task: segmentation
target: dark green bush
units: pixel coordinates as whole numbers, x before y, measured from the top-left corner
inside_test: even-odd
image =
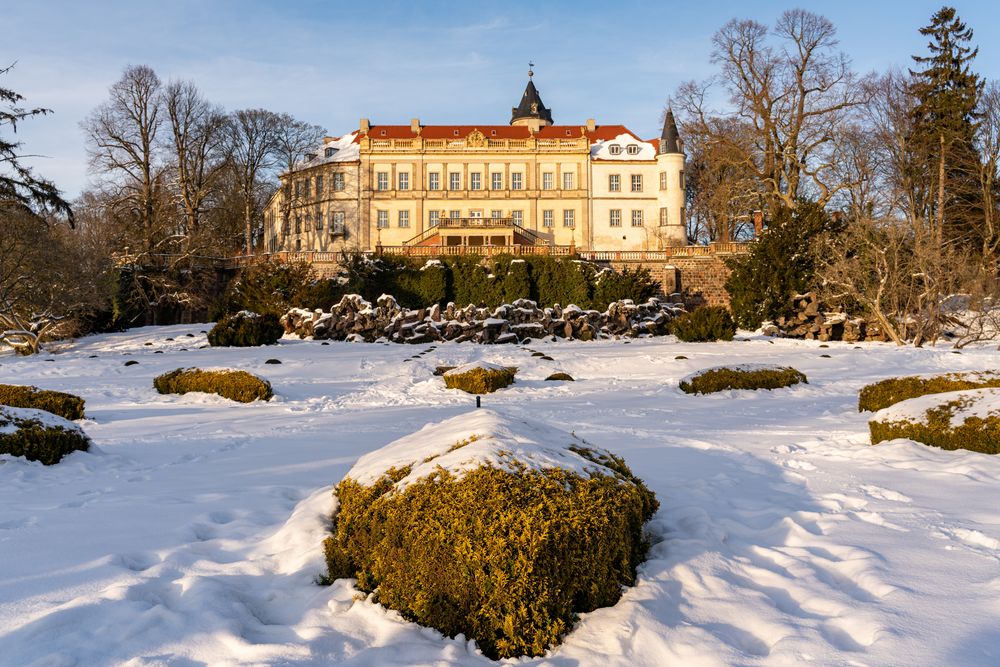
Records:
[[[654,279],[648,268],[639,267],[635,269],[626,268],[618,272],[610,271],[604,271],[597,275],[597,280],[592,298],[591,307],[600,310],[605,310],[610,303],[630,299],[636,303],[643,303],[658,293],[661,287],[660,283]]]
[[[208,371],[195,368],[177,369],[154,378],[154,387],[160,394],[184,394],[190,392],[198,392],[213,393],[231,400],[248,403],[258,399],[268,401],[273,395],[270,383],[245,371],[229,370],[220,370]]]
[[[1000,373],[990,372],[972,372],[968,373],[952,373],[929,377],[913,376],[887,379],[864,387],[859,394],[858,411],[878,411],[901,401],[925,395],[973,389],[1000,387]]]
[[[704,394],[728,390],[776,389],[807,382],[806,376],[796,369],[789,367],[757,368],[720,367],[706,370],[680,383],[680,389],[688,394],[697,393]]]
[[[279,262],[267,261],[248,266],[242,269],[237,277],[230,285],[224,297],[223,313],[234,313],[244,310],[259,313],[268,313],[278,316],[283,315],[288,309],[298,306],[317,281],[317,276],[313,268],[307,262]],[[319,297],[319,293],[310,295],[309,302]],[[323,307],[319,304],[310,307]]]
[[[557,372],[552,374],[545,378],[546,381],[574,381],[574,378],[568,374],[563,372]]]
[[[208,341],[211,346],[251,347],[275,344],[284,333],[284,329],[280,323],[278,317],[272,313],[259,314],[246,311],[241,311],[232,315],[224,316],[211,330],[208,334]]]
[[[477,367],[463,373],[445,372],[443,376],[447,388],[459,389],[474,394],[485,394],[494,392],[513,383],[517,368],[489,368]]]
[[[404,617],[453,637],[460,633],[477,641],[482,652],[493,659],[543,654],[569,630],[579,614],[616,603],[624,586],[634,584],[636,568],[647,551],[641,528],[659,506],[654,495],[618,458],[594,457],[615,471],[615,476],[595,475],[588,479],[561,469],[511,471],[490,467],[478,468],[459,478],[442,469],[395,492],[392,485],[409,473],[410,467],[389,470],[381,480],[366,487],[347,477],[335,488],[339,504],[334,533],[324,544],[329,580],[354,576],[361,591],[375,591],[377,603],[399,611]]]
[[[42,420],[20,414],[13,410],[6,410],[0,406],[0,453],[16,456],[22,456],[31,461],[38,461],[45,465],[52,465],[59,462],[64,456],[74,451],[88,451],[91,441],[82,431],[73,425],[63,426],[48,425]]]
[[[727,309],[720,306],[706,306],[687,313],[683,313],[671,322],[671,332],[680,340],[686,342],[697,342],[728,341],[732,340],[736,332],[736,325]]]
[[[0,384],[0,405],[4,405],[19,408],[26,408],[43,410],[57,415],[69,420],[83,419],[85,402],[82,398],[63,392],[39,389],[33,386]]]
[[[747,254],[727,260],[731,273],[725,284],[734,318],[740,327],[755,330],[765,321],[791,314],[791,299],[795,294],[809,291],[813,285],[815,270],[816,245],[825,234],[836,231],[839,227],[822,208],[814,204],[802,202],[795,212],[785,209],[778,210],[765,231],[750,247]]]
[[[872,445],[898,438],[907,438],[927,445],[949,450],[963,449],[988,454],[1000,454],[1000,415],[993,413],[984,417],[976,416],[966,417],[960,424],[953,421],[956,411],[968,405],[974,398],[965,396],[957,398],[949,398],[926,410],[923,420],[892,419],[887,416],[883,421],[877,414],[869,423]]]

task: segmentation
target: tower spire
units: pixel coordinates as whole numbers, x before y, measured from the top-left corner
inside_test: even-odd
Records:
[[[679,153],[683,153],[682,145],[677,128],[672,108],[669,107],[665,115],[663,127],[659,143],[659,154]]]
[[[528,81],[520,103],[517,107],[512,108],[511,125],[525,125],[537,127],[551,125],[553,121],[550,109],[545,107],[533,82],[533,72],[534,63],[529,61]]]

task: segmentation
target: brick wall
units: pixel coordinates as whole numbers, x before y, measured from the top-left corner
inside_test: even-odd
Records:
[[[616,261],[610,263],[613,268],[620,269],[641,266],[649,269],[654,278],[661,283],[664,294],[680,293],[685,304],[691,307],[703,305],[729,305],[729,296],[725,289],[724,284],[730,273],[721,256],[674,257],[667,261],[656,261],[634,262]]]

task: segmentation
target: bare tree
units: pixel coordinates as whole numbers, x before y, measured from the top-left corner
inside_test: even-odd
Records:
[[[981,158],[978,173],[978,179],[981,190],[983,203],[982,252],[986,266],[993,266],[995,272],[1000,248],[1000,179],[997,174],[1000,167],[1000,81],[991,81],[984,87],[979,106],[979,123],[976,136],[976,142]]]
[[[847,117],[865,101],[865,90],[851,69],[846,55],[837,50],[836,29],[828,19],[802,9],[785,11],[772,30],[756,21],[732,19],[713,36],[713,63],[720,65],[721,73],[702,84],[692,82],[682,85],[673,101],[681,109],[686,125],[697,127],[697,133],[726,146],[733,153],[735,162],[752,169],[770,204],[794,209],[805,195],[823,205],[851,184],[840,181],[834,167],[837,161],[838,136]],[[720,118],[736,119],[749,129],[752,141],[747,146],[733,139],[731,134],[720,131]],[[713,112],[707,104],[718,87],[729,97],[731,111]]]
[[[279,115],[263,109],[238,110],[231,114],[227,125],[228,133],[228,151],[242,200],[244,235],[244,250],[247,255],[252,255],[254,242],[259,233],[261,210],[270,191],[263,178],[277,163],[277,137],[281,124]]]
[[[120,220],[134,229],[131,237],[133,242],[140,244],[143,254],[152,253],[161,241],[162,170],[157,157],[159,134],[162,125],[161,108],[162,85],[156,73],[148,66],[128,66],[118,81],[111,86],[108,99],[81,124],[87,136],[91,165],[103,175],[110,195],[110,203],[115,208]]]
[[[278,164],[289,177],[309,151],[316,150],[326,132],[322,127],[297,120],[288,114],[278,114],[277,121],[278,125],[275,140],[275,156]],[[292,207],[301,203],[304,194],[293,190],[293,179],[290,177],[282,180],[282,209],[283,223],[289,219]],[[318,198],[322,194],[317,191],[315,194]]]

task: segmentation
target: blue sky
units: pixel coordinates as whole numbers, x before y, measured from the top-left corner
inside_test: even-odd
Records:
[[[623,123],[642,136],[656,136],[661,108],[678,83],[711,75],[710,36],[731,17],[746,17],[770,24],[785,9],[801,6],[829,17],[837,27],[842,47],[860,72],[910,64],[910,54],[922,52],[926,41],[916,32],[942,4],[924,1],[756,2],[669,1],[653,2],[431,2],[256,2],[175,0],[170,2],[6,2],[2,8],[0,62],[18,65],[0,84],[26,95],[28,104],[50,107],[56,113],[24,123],[18,134],[38,171],[74,198],[88,182],[83,136],[78,126],[128,64],[149,64],[164,78],[193,79],[210,98],[228,108],[259,107],[288,112],[338,134],[355,129],[361,116],[383,123],[406,123],[415,116],[425,123],[505,123],[524,88],[528,59],[535,61],[536,84],[558,123],[581,123],[591,116],[601,123]],[[974,30],[979,49],[978,71],[989,79],[1000,79],[1000,9],[991,1],[956,3],[959,13]]]

